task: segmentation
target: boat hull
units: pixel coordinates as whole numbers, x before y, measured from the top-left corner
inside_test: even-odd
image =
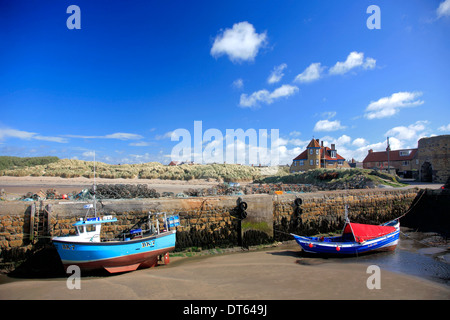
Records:
[[[74,242],[69,239],[58,239],[53,241],[64,266],[66,268],[72,265],[77,265],[82,270],[87,271],[100,269],[104,269],[111,273],[133,271],[140,268],[157,266],[158,256],[165,255],[169,252],[174,250],[175,246],[176,235],[176,231],[169,231],[161,234],[125,241],[97,242]]]
[[[295,240],[300,246],[304,252],[315,254],[332,255],[354,255],[384,251],[394,251],[397,245],[399,238],[399,227],[397,230],[387,235],[369,240],[362,243],[346,241],[347,242],[334,242],[332,241],[328,242],[319,240],[315,237],[304,237],[293,235]]]

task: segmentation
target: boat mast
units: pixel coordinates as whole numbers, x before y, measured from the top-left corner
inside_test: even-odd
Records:
[[[94,216],[97,217],[96,204],[96,186],[95,175],[96,171],[95,164],[96,166],[95,154],[95,150],[94,152],[94,184],[93,188],[94,194],[93,193],[94,207]]]

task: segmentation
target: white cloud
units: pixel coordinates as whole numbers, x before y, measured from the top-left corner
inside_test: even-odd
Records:
[[[284,63],[274,68],[271,74],[267,80],[267,81],[269,84],[276,83],[280,81],[284,75],[283,71],[287,66],[288,65]]]
[[[333,75],[340,74],[344,74],[355,68],[361,67],[364,69],[371,69],[375,68],[376,64],[376,60],[372,58],[368,57],[367,59],[364,59],[364,53],[360,52],[352,51],[347,57],[346,61],[342,62],[337,62],[334,66],[330,68],[329,73]]]
[[[351,140],[351,138],[347,135],[343,134],[345,135],[340,136],[337,140],[336,144],[343,145],[349,144]]]
[[[210,52],[213,57],[218,57],[226,54],[232,62],[249,61],[253,61],[258,53],[259,49],[265,45],[267,41],[267,37],[266,32],[258,34],[252,24],[245,21],[233,25],[232,29],[227,29],[220,34],[216,36]]]
[[[450,132],[450,122],[448,125],[439,127],[438,130],[441,131],[446,132]]]
[[[259,103],[271,104],[277,99],[284,97],[288,97],[296,93],[299,89],[295,86],[287,85],[285,84],[271,92],[265,89],[253,93],[249,96],[246,94],[242,94],[240,98],[240,107],[255,107],[259,105]]]
[[[371,70],[369,69],[374,69],[376,65],[376,60],[372,58],[368,57],[370,58],[367,58],[362,67],[367,70],[367,69]]]
[[[0,140],[2,140],[6,138],[16,138],[26,140],[36,140],[53,142],[62,143],[67,143],[67,139],[61,137],[47,136],[43,136],[36,133],[7,128],[0,128]]]
[[[342,126],[339,120],[329,121],[331,120],[320,120],[315,124],[314,131],[334,131],[346,128],[345,126]]]
[[[130,140],[138,140],[143,138],[143,136],[137,134],[127,133],[112,133],[114,134],[105,135],[104,138],[109,139]]]
[[[427,128],[425,127],[430,123],[427,121],[418,121],[413,124],[409,125],[408,127],[404,126],[398,126],[391,129],[386,132],[385,136],[392,137],[394,137],[400,140],[418,141],[420,137],[424,136],[424,132]]]
[[[136,134],[128,133],[124,133],[118,132],[120,133],[115,133],[102,136],[95,136],[75,135],[66,135],[64,136],[72,138],[91,139],[116,139],[125,141],[126,140],[138,140],[143,138],[143,136]]]
[[[147,142],[142,141],[140,142],[130,143],[129,145],[131,146],[142,147],[151,145]]]
[[[244,84],[243,79],[239,78],[240,79],[237,79],[232,83],[233,87],[239,89],[243,88]]]
[[[82,156],[86,158],[93,158],[95,156],[95,152],[93,151],[86,151],[82,153]]]
[[[175,131],[171,131],[167,132],[163,135],[156,135],[155,140],[169,139],[170,138],[179,139],[179,137]]]
[[[337,112],[335,111],[326,111],[328,112],[323,112],[322,111],[321,116],[327,119],[330,119],[336,116]]]
[[[317,80],[321,77],[321,72],[326,68],[321,66],[321,63],[312,63],[311,65],[306,68],[303,72],[297,75],[294,81],[304,83],[311,82]]]
[[[367,144],[368,144],[367,140],[363,138],[357,138],[353,140],[352,145],[353,145],[357,147],[361,147]]]
[[[372,102],[367,106],[366,111],[365,117],[368,119],[378,119],[383,118],[390,117],[398,113],[400,108],[417,106],[424,103],[424,101],[416,99],[423,94],[420,92],[398,92],[393,94],[389,97],[384,97],[374,102]]]
[[[290,132],[289,135],[295,137],[297,137],[301,135],[301,132],[297,131],[293,130],[295,131]]]
[[[450,0],[446,0],[442,2],[441,2],[439,6],[436,11],[438,19],[444,16],[450,16]]]
[[[35,135],[36,135],[36,133],[28,132],[14,129],[2,128],[4,129],[0,129],[0,139],[3,139],[9,137],[22,139],[29,140]]]

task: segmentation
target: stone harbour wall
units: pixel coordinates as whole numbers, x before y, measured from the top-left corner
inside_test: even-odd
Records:
[[[292,233],[307,236],[322,233],[340,232],[344,225],[347,206],[347,214],[350,220],[357,223],[380,224],[399,217],[405,213],[411,206],[419,193],[419,189],[394,190],[396,189],[371,189],[369,190],[355,190],[311,193],[297,196],[302,199],[302,204],[298,206],[290,199],[286,197],[281,198],[274,201],[274,221],[275,239],[280,240],[287,240],[293,238],[288,234]]]
[[[368,223],[382,223],[398,217],[408,210],[419,193],[419,189],[367,189],[363,190],[332,191],[275,195],[253,195],[174,199],[105,200],[97,202],[97,210],[100,215],[111,214],[117,217],[119,222],[102,226],[102,236],[108,238],[118,237],[121,233],[130,229],[137,223],[148,216],[148,212],[164,212],[178,214],[180,218],[180,225],[177,229],[177,251],[192,248],[208,249],[240,246],[245,247],[278,241],[293,240],[289,233],[308,235],[338,231],[343,227],[345,216],[345,207],[348,206],[348,216],[353,222]],[[50,244],[50,237],[74,233],[72,225],[81,217],[85,217],[87,211],[83,207],[86,203],[81,202],[52,200],[43,202],[26,202],[22,201],[0,202],[0,263],[22,260],[41,247]],[[243,200],[247,205],[244,212],[239,205]]]
[[[430,181],[434,182],[445,183],[450,176],[450,135],[442,135],[433,137],[423,138],[418,141],[418,153],[419,169],[420,181],[427,181],[427,176],[431,174]]]

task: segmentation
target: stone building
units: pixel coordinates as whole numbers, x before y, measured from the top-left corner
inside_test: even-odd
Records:
[[[374,152],[371,148],[368,152],[368,154],[363,161],[363,169],[373,169],[387,171],[389,166],[390,173],[395,173],[400,176],[406,178],[417,178],[419,166],[418,153],[418,148],[412,149],[390,150],[387,147],[386,151]]]
[[[323,141],[319,145],[319,139],[312,139],[304,151],[294,159],[290,167],[290,172],[306,171],[306,170],[322,168],[350,168],[349,164],[343,157],[338,154],[334,144],[331,144],[331,148],[325,147],[323,145]]]
[[[418,154],[419,176],[420,181],[427,182],[432,182],[445,183],[450,175],[450,135],[442,135],[431,137],[423,138],[418,141]]]

